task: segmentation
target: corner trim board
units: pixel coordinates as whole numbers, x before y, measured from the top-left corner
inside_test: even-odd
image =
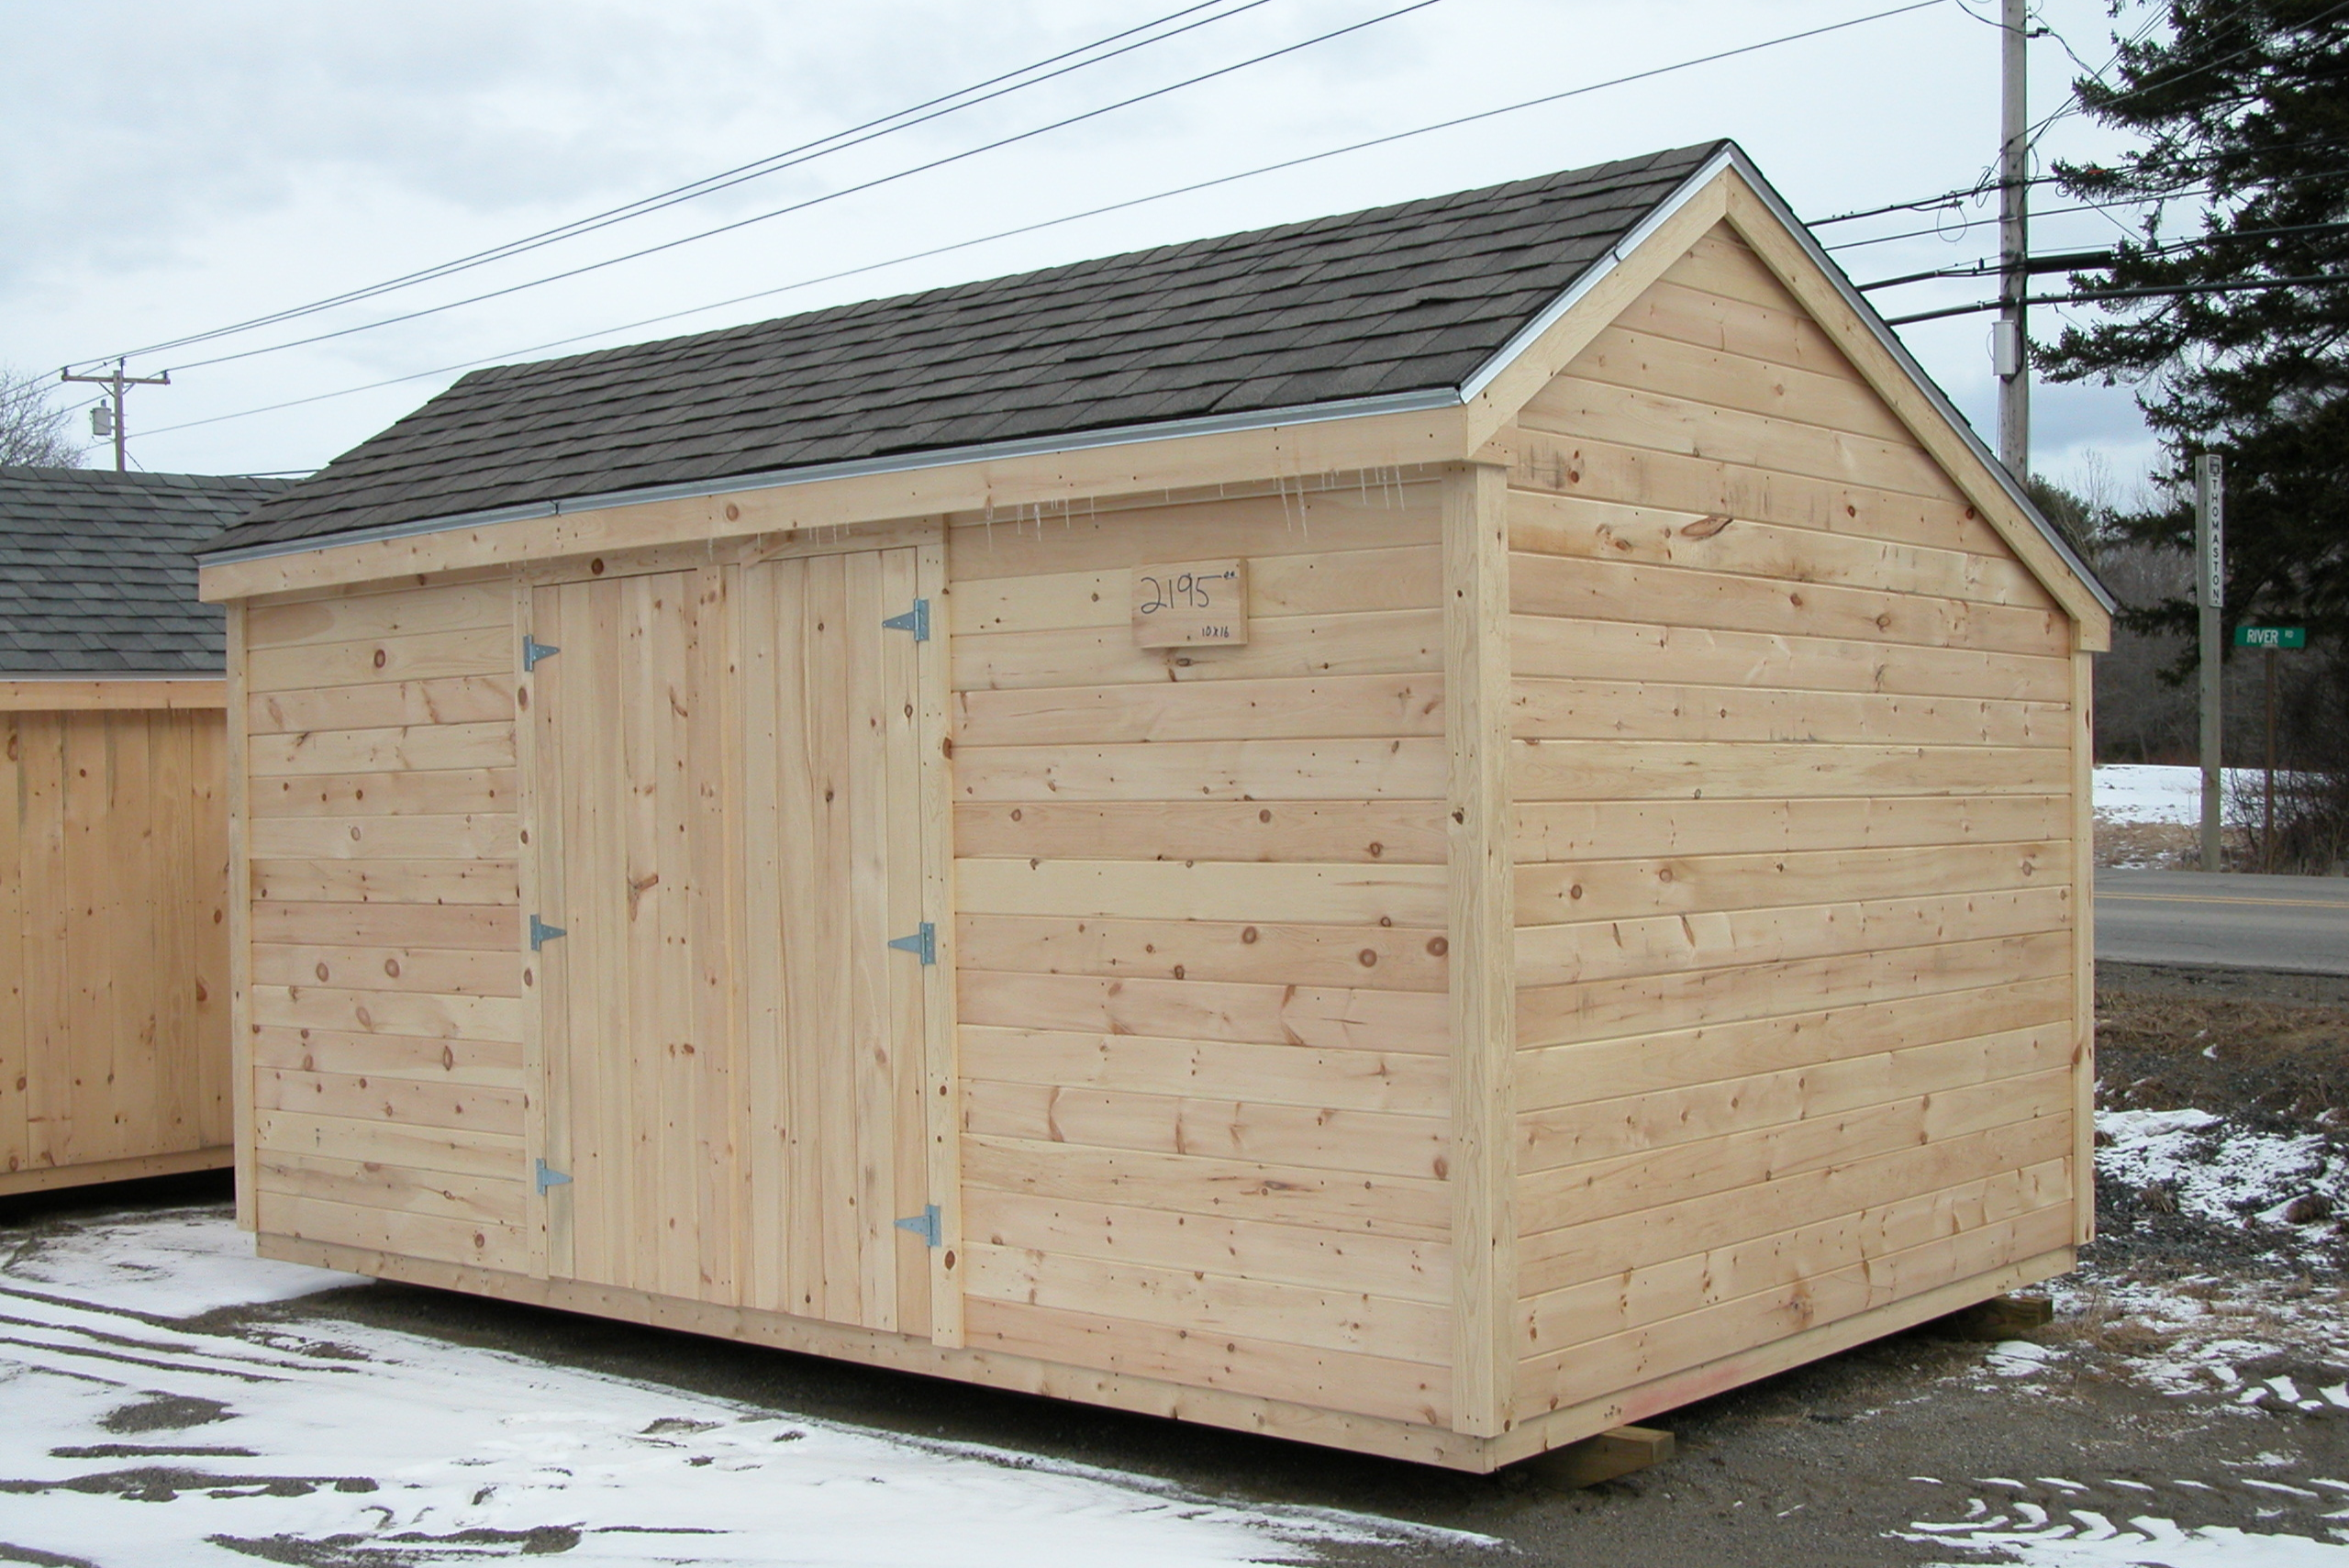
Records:
[[[1442,506],[1447,804],[1449,1005],[1452,1123],[1448,1159],[1453,1265],[1453,1426],[1464,1434],[1490,1439],[1507,1430],[1515,1401],[1510,1323],[1516,1310],[1515,1159],[1515,917],[1509,762],[1510,657],[1507,471],[1497,465],[1473,462],[1445,476]]]

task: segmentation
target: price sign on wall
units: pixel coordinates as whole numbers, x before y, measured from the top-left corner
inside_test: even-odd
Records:
[[[1137,648],[1149,649],[1244,644],[1248,642],[1246,562],[1242,559],[1137,568],[1132,574],[1132,626]]]

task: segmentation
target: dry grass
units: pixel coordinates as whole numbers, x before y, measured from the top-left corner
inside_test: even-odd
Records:
[[[2110,821],[2099,817],[2094,827],[2096,864],[2102,867],[2156,870],[2191,870],[2199,867],[2199,828],[2191,825]],[[2245,830],[2230,827],[2222,831],[2221,853],[2229,869],[2243,870],[2252,849]]]
[[[2115,1110],[2198,1108],[2221,1115],[2261,1113],[2310,1126],[2328,1125],[2349,1102],[2349,1008],[2268,1002],[2235,997],[2199,998],[2105,991],[2099,997],[2097,1024],[2101,1104]]]

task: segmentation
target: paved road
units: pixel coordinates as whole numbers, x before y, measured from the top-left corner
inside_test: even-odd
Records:
[[[2195,964],[2349,975],[2349,879],[2110,870],[2097,873],[2095,911],[2098,958],[2115,962]]]

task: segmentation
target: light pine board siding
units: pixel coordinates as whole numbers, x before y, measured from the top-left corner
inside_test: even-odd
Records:
[[[1794,301],[1740,244],[1718,229],[1646,293],[1521,413],[1510,501],[1518,1008],[1519,1416],[1561,1407],[2065,1246],[2072,1236],[2078,992],[2073,977],[2080,897],[2071,629],[2066,617]]]
[[[0,1193],[64,1184],[76,1168],[109,1167],[90,1180],[228,1162],[230,1136],[225,727],[220,710],[106,709],[0,713]]]
[[[503,581],[349,595],[248,608],[245,712],[251,947],[246,1014],[255,1138],[258,1229],[280,1236],[517,1271],[528,1269],[524,977],[516,807],[516,649],[512,588]]]
[[[1423,484],[1319,490],[1021,520],[961,520],[949,532],[968,1342],[1085,1365],[1440,1426],[1450,1420],[1453,1328],[1446,1184],[1450,1132],[1441,568],[1436,487]],[[1138,651],[1129,627],[1135,567],[1241,555],[1251,565],[1250,643],[1239,648]]]

